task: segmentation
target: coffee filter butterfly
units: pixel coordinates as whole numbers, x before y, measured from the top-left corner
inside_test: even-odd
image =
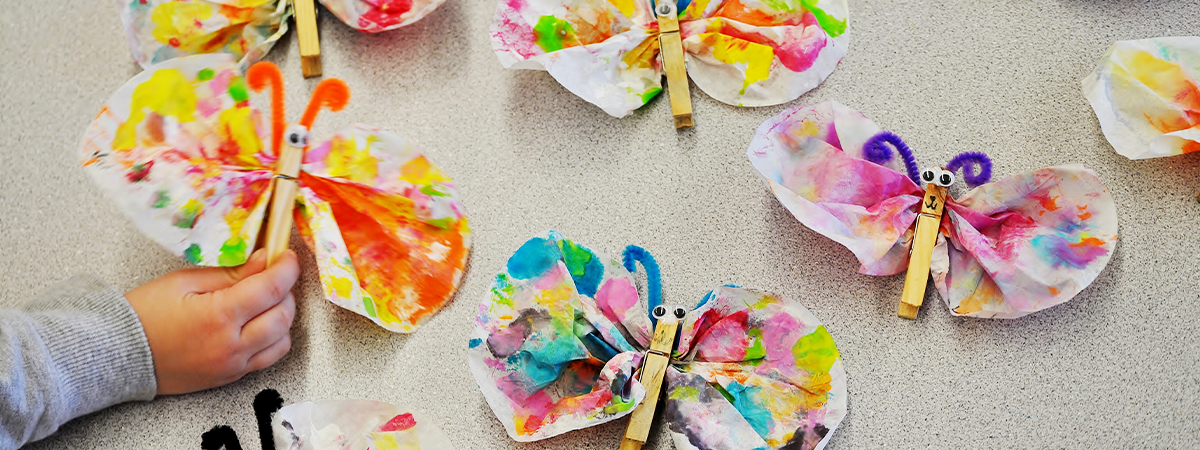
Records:
[[[157,65],[130,80],[109,99],[86,131],[80,147],[86,171],[142,232],[172,252],[198,265],[227,266],[242,265],[259,242],[282,145],[306,149],[298,176],[299,191],[293,216],[302,238],[315,256],[322,289],[327,299],[395,332],[412,332],[451,299],[462,276],[471,243],[470,230],[453,183],[418,150],[397,135],[366,125],[355,125],[324,139],[309,138],[309,130],[322,106],[338,110],[349,100],[349,89],[338,79],[327,79],[318,84],[302,120],[292,127],[285,127],[282,78],[274,64],[259,63],[245,77],[230,54],[187,56]],[[271,91],[271,120],[264,124],[263,115],[249,103],[251,89]]]
[[[1110,260],[1117,238],[1117,217],[1112,197],[1095,173],[1081,166],[1063,166],[1041,169],[991,183],[991,161],[982,153],[966,152],[953,159],[945,169],[936,166],[919,172],[912,151],[894,134],[882,131],[862,114],[834,101],[789,109],[761,124],[746,154],[773,194],[803,225],[847,247],[861,262],[860,273],[880,276],[897,274],[908,269],[916,219],[930,206],[937,206],[941,217],[930,267],[935,287],[953,314],[977,317],[1015,318],[1068,301],[1091,283]],[[947,196],[933,205],[928,204],[930,188],[922,189],[919,182],[943,190],[955,182],[954,172],[960,170],[971,190],[958,197]],[[901,155],[895,162],[891,148]],[[945,215],[939,210],[944,200]]]
[[[699,88],[719,101],[736,106],[768,106],[790,101],[817,86],[831,73],[847,51],[849,38],[846,32],[848,9],[846,0],[804,0],[792,2],[775,2],[756,0],[666,0],[674,4],[679,25],[688,73]],[[659,23],[654,12],[656,4],[649,0],[500,0],[491,29],[493,48],[505,68],[546,70],[566,89],[615,117],[624,117],[661,93],[665,66],[660,58]]]
[[[678,335],[664,379],[664,420],[677,449],[757,448],[776,449],[822,449],[846,413],[846,375],[836,345],[821,322],[798,303],[768,292],[729,286],[717,287],[693,310],[663,305],[657,264],[645,250],[631,245],[619,260],[607,258],[554,232],[523,243],[496,277],[488,298],[481,304],[468,350],[468,364],[490,407],[513,439],[522,442],[539,440],[627,417],[646,400],[645,380],[639,380],[655,324],[662,320],[679,321]],[[649,299],[645,310],[631,274],[637,261],[646,269]]]
[[[230,53],[240,60],[243,69],[261,59],[288,30],[288,20],[293,14],[293,2],[289,0],[119,0],[121,18],[135,60],[145,68],[170,59],[188,55],[210,53]],[[361,31],[374,33],[403,27],[419,20],[437,8],[444,0],[321,0],[322,4],[345,24]]]
[[[283,405],[284,401],[278,392],[272,389],[265,389],[256,395],[253,402],[261,449],[312,450],[340,449],[345,450],[453,450],[453,446],[443,432],[426,416],[418,411],[409,411],[388,403],[368,400],[333,400]],[[242,445],[235,431],[226,424],[215,427],[202,435],[200,447],[204,450],[242,450]]]
[[[1138,159],[1179,155],[1200,150],[1200,37],[1163,37],[1139,40],[1119,41],[1112,45],[1104,55],[1095,71],[1082,81],[1084,94],[1091,104],[1107,139],[1118,153],[1130,159]]]

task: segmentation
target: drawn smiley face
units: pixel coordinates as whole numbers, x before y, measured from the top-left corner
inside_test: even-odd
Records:
[[[956,180],[954,173],[937,167],[934,167],[923,170],[920,176],[921,181],[945,188],[952,186]],[[924,208],[935,211],[939,211],[945,199],[939,199],[937,194],[931,192],[926,195]]]

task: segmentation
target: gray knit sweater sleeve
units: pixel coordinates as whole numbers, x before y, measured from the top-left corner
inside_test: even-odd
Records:
[[[125,401],[153,399],[157,390],[151,352],[139,319],[122,294],[97,279],[89,277],[74,277],[56,285],[18,310],[0,309],[0,450],[18,448],[26,443],[48,436],[69,420]]]

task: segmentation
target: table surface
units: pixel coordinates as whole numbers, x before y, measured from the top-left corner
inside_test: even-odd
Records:
[[[493,0],[452,0],[409,28],[372,35],[351,30],[322,8],[319,17],[325,75],[345,79],[354,95],[344,112],[322,115],[314,131],[318,136],[357,121],[389,129],[418,143],[457,182],[475,234],[470,263],[458,296],[414,335],[393,334],[323,300],[311,255],[294,236],[304,271],[295,289],[299,305],[292,352],[275,366],[220,389],[123,405],[76,420],[31,448],[199,448],[199,435],[216,424],[230,424],[245,437],[255,436],[251,400],[260,388],[276,388],[289,401],[364,397],[421,408],[437,421],[459,449],[612,449],[618,445],[623,420],[531,444],[513,443],[487,406],[464,362],[474,314],[503,263],[526,239],[551,228],[608,255],[634,243],[653,251],[661,264],[667,303],[692,306],[711,288],[726,283],[768,289],[799,301],[824,321],[839,346],[849,377],[849,415],[835,434],[829,448],[1180,448],[1200,446],[1200,276],[1200,202],[1200,154],[1132,162],[1111,150],[1079,86],[1114,40],[1199,34],[1200,1],[1055,0],[954,1],[852,0],[849,54],[823,85],[789,104],[759,108],[732,108],[693,89],[696,129],[675,131],[663,95],[627,118],[615,119],[563,89],[546,72],[503,70],[491,49],[488,30],[496,4]],[[998,178],[1052,165],[1082,163],[1099,173],[1117,201],[1121,236],[1114,258],[1091,286],[1066,304],[1016,320],[953,318],[933,292],[915,322],[894,315],[904,276],[861,276],[851,252],[798,224],[758,180],[744,154],[758,124],[787,107],[836,99],[904,137],[923,161],[945,161],[966,149],[990,152]],[[132,61],[113,1],[9,1],[0,11],[0,274],[0,306],[13,306],[73,273],[94,273],[122,290],[186,265],[140,234],[84,174],[76,150],[79,138],[106,98],[141,69]],[[316,80],[302,80],[296,40],[289,33],[268,56],[286,75],[289,117],[297,117]],[[660,427],[647,449],[672,448]]]

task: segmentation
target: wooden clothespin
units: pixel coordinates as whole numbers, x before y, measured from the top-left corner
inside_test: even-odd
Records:
[[[267,259],[268,267],[288,247],[292,224],[292,213],[299,186],[297,181],[307,141],[308,128],[298,125],[289,129],[276,166],[276,172],[273,178],[273,195],[269,214],[266,239]]]
[[[319,42],[316,20],[316,8],[313,0],[292,0],[294,9],[295,21],[301,59],[303,76],[307,78],[321,76],[322,71]]]
[[[676,5],[675,0],[658,0],[655,10],[658,17],[660,54],[667,78],[668,92],[676,129],[693,127],[689,87]]]
[[[349,88],[339,79],[326,79],[318,83],[299,123],[285,130],[283,81],[279,68],[270,62],[259,62],[249,68],[246,78],[251,88],[257,92],[271,88],[271,112],[272,132],[271,145],[273,152],[278,155],[272,185],[273,192],[264,240],[269,266],[287,248],[290,238],[292,223],[292,214],[299,188],[298,179],[304,155],[308,145],[309,131],[322,107],[339,112],[349,101]]]
[[[955,181],[952,173],[943,169],[933,168],[924,170],[919,178],[927,184],[920,213],[917,219],[909,259],[909,264],[898,312],[900,318],[915,319],[919,309],[923,303],[930,274],[932,254],[940,228],[948,187]]]
[[[640,450],[648,438],[663,382],[673,349],[677,330],[686,312],[683,308],[677,308],[669,315],[665,306],[659,305],[654,308],[654,316],[658,321],[649,349],[646,353],[640,371],[639,380],[646,389],[646,396],[642,403],[633,411],[619,450]]]

